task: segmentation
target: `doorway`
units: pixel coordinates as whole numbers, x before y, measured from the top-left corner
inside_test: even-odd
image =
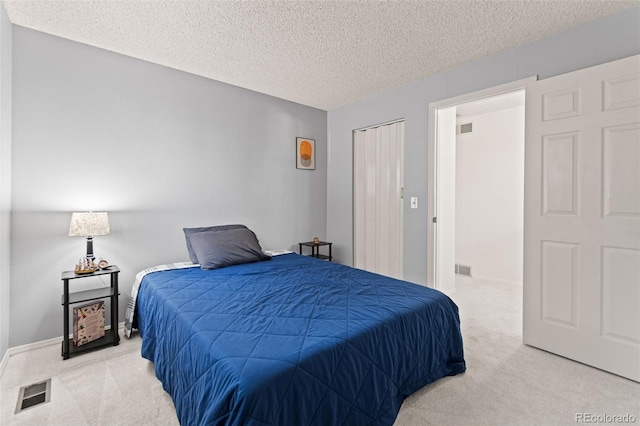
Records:
[[[455,269],[458,274],[476,279],[523,285],[524,207],[525,91],[519,90],[456,106],[455,179]]]
[[[474,266],[465,263],[482,262],[483,266],[475,272],[496,270],[496,265],[485,265],[490,257],[489,251],[498,248],[503,250],[495,229],[500,229],[500,214],[491,215],[491,209],[500,207],[495,196],[489,197],[489,190],[497,190],[503,194],[510,185],[508,193],[513,194],[514,185],[524,188],[523,177],[504,178],[506,171],[500,169],[510,162],[523,162],[523,158],[505,158],[504,152],[493,152],[498,146],[487,133],[478,139],[484,141],[485,147],[471,147],[476,153],[466,152],[463,165],[465,169],[458,178],[464,176],[467,183],[473,183],[477,187],[462,202],[468,205],[474,197],[485,197],[481,204],[491,207],[483,218],[475,212],[466,211],[462,222],[456,220],[456,194],[458,190],[456,182],[456,139],[460,138],[461,146],[470,144],[474,132],[464,132],[459,126],[466,123],[463,118],[488,114],[482,121],[488,123],[495,120],[487,112],[513,109],[524,100],[524,89],[527,82],[536,81],[534,77],[430,104],[429,124],[431,131],[429,135],[429,194],[428,219],[432,225],[428,236],[428,286],[450,294],[455,292],[455,271],[470,266],[473,275]],[[519,250],[522,254],[522,211],[520,206],[520,211],[510,215],[509,233],[519,232]],[[472,169],[483,170],[484,182],[474,181]],[[506,266],[519,271],[522,277],[522,255],[519,261]],[[456,238],[456,221],[467,234]],[[517,275],[503,275],[502,281],[518,281]],[[473,222],[478,230],[472,235],[467,235]],[[487,169],[485,164],[500,159],[497,165]],[[491,179],[501,183],[502,187],[497,189]],[[492,247],[481,247],[479,243],[492,244]],[[461,243],[464,249],[457,253],[457,246]],[[487,279],[496,274],[484,272]],[[524,115],[519,126],[524,130]],[[522,176],[521,169],[514,174]],[[477,192],[484,186],[484,191]],[[514,259],[518,258],[517,252]]]
[[[428,260],[435,271],[431,279],[431,285],[443,291],[455,291],[454,268],[442,261],[456,255],[442,252],[440,241],[450,241],[455,235],[455,228],[441,226],[440,220],[443,204],[456,189],[443,187],[438,180],[447,167],[439,162],[455,142],[455,133],[448,124],[457,106],[466,101],[521,89],[526,90],[525,110],[526,126],[524,198],[523,341],[528,345],[640,382],[640,303],[640,261],[640,200],[637,196],[640,188],[640,125],[637,120],[640,108],[640,55],[629,57],[537,81],[535,78],[430,105],[430,168],[431,213],[437,225],[428,236],[432,250]]]

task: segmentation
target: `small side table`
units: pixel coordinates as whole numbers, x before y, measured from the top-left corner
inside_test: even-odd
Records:
[[[77,274],[73,271],[66,271],[62,272],[61,278],[63,282],[63,294],[61,300],[63,307],[63,327],[62,356],[64,360],[75,354],[107,345],[117,346],[120,340],[118,329],[118,298],[119,294],[118,285],[118,274],[120,271],[117,266],[112,265],[105,269],[86,274]],[[80,346],[75,346],[69,337],[69,325],[70,305],[100,299],[108,299],[110,300],[110,306],[111,314],[110,323],[111,327],[110,330],[105,330],[105,336]],[[100,276],[102,275],[110,275],[110,286],[70,293],[69,289],[69,280]]]
[[[332,261],[332,243],[330,242],[319,241],[317,244],[312,241],[308,242],[299,242],[299,254],[303,255],[303,246],[307,247],[311,247],[311,252],[310,256],[313,257],[325,260]],[[328,255],[320,254],[319,250],[321,246],[328,246],[329,253]]]

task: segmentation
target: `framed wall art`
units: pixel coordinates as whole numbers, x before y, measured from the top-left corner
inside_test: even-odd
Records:
[[[298,137],[296,140],[296,168],[299,169],[311,170],[315,170],[315,140],[311,139]]]

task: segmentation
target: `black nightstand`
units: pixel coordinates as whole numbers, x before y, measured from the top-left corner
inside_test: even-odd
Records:
[[[115,346],[119,344],[120,339],[118,331],[118,298],[119,294],[118,285],[118,274],[120,271],[117,266],[113,265],[105,269],[96,271],[88,274],[77,274],[73,271],[64,271],[61,276],[64,292],[62,296],[64,331],[62,345],[62,356],[64,360],[75,354],[107,345],[111,345]],[[110,330],[105,330],[105,336],[80,346],[75,346],[69,337],[69,325],[70,305],[100,299],[108,299],[110,300],[111,317],[110,322],[111,327]],[[100,276],[102,275],[110,275],[110,287],[102,287],[94,289],[69,293],[69,280]]]
[[[302,254],[302,246],[311,247],[311,252],[310,256],[330,261],[332,260],[332,242],[326,242],[320,241],[317,243],[311,241],[309,242],[299,242],[299,254],[303,255]],[[318,249],[322,246],[328,246],[329,251],[329,255],[320,254]]]

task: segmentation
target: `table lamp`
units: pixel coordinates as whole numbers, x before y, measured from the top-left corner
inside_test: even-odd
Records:
[[[69,228],[68,236],[81,236],[87,238],[86,257],[92,260],[95,259],[93,251],[93,236],[109,235],[110,231],[107,212],[73,212]]]

